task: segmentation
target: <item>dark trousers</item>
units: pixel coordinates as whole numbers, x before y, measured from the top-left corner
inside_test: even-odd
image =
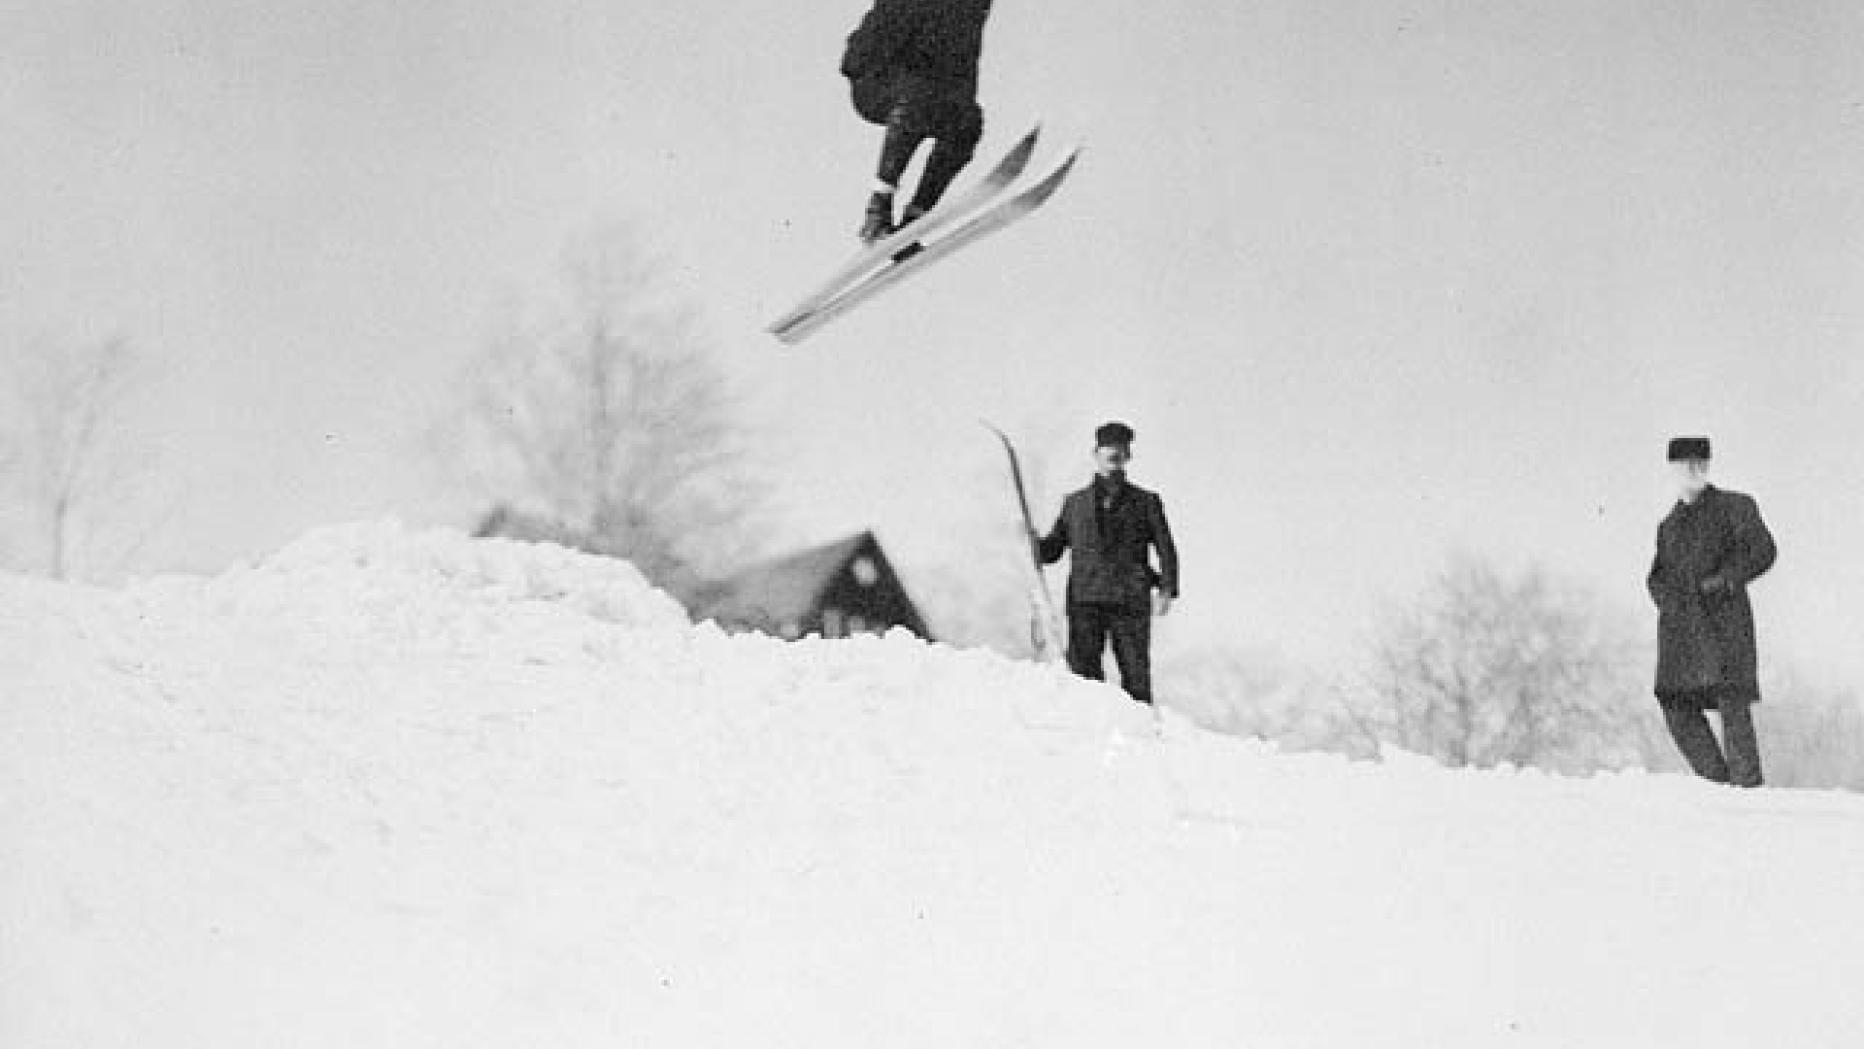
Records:
[[[1747,787],[1762,785],[1762,771],[1757,739],[1751,712],[1752,698],[1738,692],[1719,690],[1702,696],[1663,699],[1661,703],[1667,725],[1680,752],[1696,774],[1712,781]],[[1704,712],[1711,707],[1720,711],[1723,741],[1718,742]]]
[[[1100,604],[1071,604],[1068,609],[1068,662],[1073,673],[1090,680],[1104,680],[1103,655],[1110,640],[1123,688],[1134,699],[1147,704],[1152,703],[1149,653],[1151,622],[1149,609]]]
[[[897,187],[918,148],[929,137],[935,142],[910,204],[918,210],[929,210],[973,157],[983,131],[983,111],[974,100],[950,98],[902,98],[898,88],[882,77],[854,81],[851,89],[856,110],[866,121],[886,126],[877,172],[878,180]]]

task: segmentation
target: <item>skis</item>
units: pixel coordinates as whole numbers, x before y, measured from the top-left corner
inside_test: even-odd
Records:
[[[1030,160],[1040,129],[1027,132],[985,177],[965,192],[945,200],[915,222],[863,249],[803,301],[767,327],[783,343],[795,345],[834,319],[926,267],[1034,212],[1060,188],[1078,159],[1079,149],[1072,150],[1052,169],[1023,190],[1010,189]]]
[[[994,433],[1002,444],[1008,459],[1012,482],[1029,546],[1030,564],[1035,576],[1030,592],[1032,621],[1031,636],[1037,660],[1054,663],[1063,656],[1065,649],[1060,623],[1044,572],[1038,537],[1030,508],[1019,455],[1007,433],[985,420],[984,425]]]
[[[935,207],[916,221],[863,248],[787,313],[770,324],[766,330],[776,333],[791,326],[867,272],[879,266],[893,254],[902,251],[920,238],[934,232],[984,204],[1004,190],[1022,173],[1032,156],[1041,129],[1038,125],[1026,133],[981,180],[960,194],[948,195]]]

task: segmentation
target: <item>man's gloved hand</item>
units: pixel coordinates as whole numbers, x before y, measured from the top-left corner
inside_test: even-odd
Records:
[[[1719,573],[1710,575],[1701,581],[1698,588],[1700,593],[1706,596],[1724,595],[1731,592],[1734,588],[1732,583]]]

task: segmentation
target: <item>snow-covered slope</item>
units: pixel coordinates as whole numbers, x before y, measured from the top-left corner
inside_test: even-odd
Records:
[[[373,525],[314,533],[264,563],[211,580],[159,580],[107,592],[6,577],[0,597],[0,1045],[20,1049],[108,1047],[1059,1046],[1851,1046],[1864,1033],[1864,801],[1849,796],[1721,789],[1680,777],[1452,773],[1417,760],[1361,765],[1208,735],[1053,670],[897,637],[792,644],[695,627],[627,566],[544,547]]]

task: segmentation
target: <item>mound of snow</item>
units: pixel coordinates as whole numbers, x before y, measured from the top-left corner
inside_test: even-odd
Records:
[[[145,613],[192,623],[205,619],[239,624],[245,629],[261,623],[310,643],[318,639],[353,652],[459,651],[468,647],[545,645],[544,659],[613,632],[612,628],[675,630],[687,626],[687,615],[674,599],[648,585],[634,566],[616,559],[596,557],[554,545],[468,537],[452,531],[410,532],[394,523],[317,530],[262,562],[207,581],[168,579],[132,588],[128,596]]]
[[[116,591],[0,580],[0,1046],[795,1046],[1847,1045],[1864,1016],[1847,980],[1864,953],[1856,871],[1864,868],[1864,803],[1840,795],[1727,792],[1680,777],[1452,773],[1420,760],[1368,766],[1209,735],[1055,670],[894,636],[790,643],[696,626],[625,564],[549,547],[374,525],[317,532],[263,562],[210,580],[159,579]]]

